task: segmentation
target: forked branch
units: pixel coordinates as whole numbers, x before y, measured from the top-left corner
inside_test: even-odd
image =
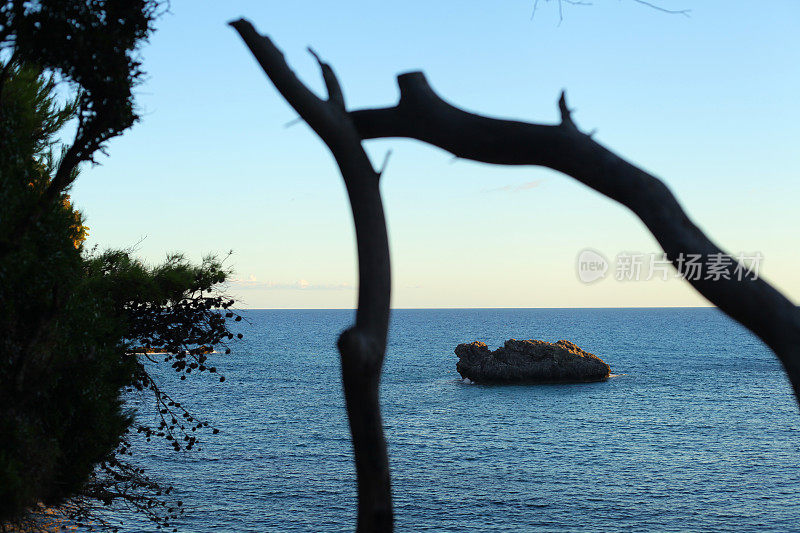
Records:
[[[393,525],[389,463],[379,404],[379,384],[385,352],[389,319],[390,277],[388,238],[379,187],[379,177],[363,149],[360,136],[345,108],[342,90],[331,67],[310,50],[319,63],[328,93],[327,101],[319,98],[301,82],[287,64],[283,55],[268,37],[260,35],[248,20],[239,20],[231,23],[279,92],[329,148],[337,163],[346,186],[352,210],[357,242],[359,273],[359,296],[355,325],[342,333],[338,342],[341,360],[343,386],[353,445],[358,486],[358,514],[357,529],[358,533],[391,532]]]
[[[390,273],[386,228],[376,174],[360,143],[364,139],[392,137],[414,138],[441,148],[461,158],[496,164],[545,166],[568,175],[631,209],[649,229],[680,273],[686,268],[680,259],[687,255],[716,256],[728,266],[714,279],[689,279],[694,288],[720,309],[755,333],[777,354],[790,378],[796,397],[800,397],[800,310],[763,279],[736,276],[737,260],[721,251],[688,217],[664,183],[600,145],[575,125],[563,94],[559,100],[560,124],[544,125],[490,118],[466,112],[445,102],[433,91],[420,71],[399,76],[400,101],[393,107],[346,112],[340,86],[328,64],[320,62],[329,96],[325,101],[313,94],[290,70],[281,53],[267,37],[259,35],[249,22],[242,20],[232,23],[277,89],[331,150],[344,178],[353,212],[359,256],[359,302],[355,326],[345,331],[339,339],[344,389],[354,448],[359,494],[358,532],[391,531],[392,519],[389,467],[378,402],[378,385],[385,352],[389,312]]]
[[[395,107],[354,111],[350,114],[362,138],[404,137],[417,139],[443,149],[460,158],[503,165],[539,165],[562,172],[629,208],[640,218],[658,241],[669,258],[681,273],[687,267],[680,259],[695,253],[704,258],[715,257],[728,266],[718,279],[689,279],[692,286],[707,299],[761,338],[778,356],[791,381],[796,397],[800,400],[800,310],[782,294],[762,279],[738,275],[737,260],[721,251],[689,218],[673,195],[663,182],[610,151],[579,130],[573,122],[563,93],[559,102],[562,120],[559,125],[544,125],[490,118],[466,112],[444,101],[434,92],[421,72],[412,72],[398,76],[400,99]]]

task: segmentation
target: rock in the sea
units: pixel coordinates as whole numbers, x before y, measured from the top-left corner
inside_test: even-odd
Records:
[[[482,341],[457,345],[455,352],[459,359],[457,369],[462,377],[478,383],[540,383],[600,381],[606,379],[610,372],[610,367],[598,357],[565,340],[552,343],[536,340],[521,340],[509,339],[503,346],[492,352]]]

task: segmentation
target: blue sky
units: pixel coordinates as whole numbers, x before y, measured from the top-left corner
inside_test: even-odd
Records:
[[[275,40],[299,75],[317,91],[322,86],[317,66],[305,50],[311,44],[337,71],[350,108],[390,105],[397,99],[396,74],[421,69],[439,93],[454,104],[484,114],[540,122],[556,121],[558,92],[565,88],[578,126],[598,130],[595,139],[666,181],[697,223],[726,251],[763,253],[761,273],[797,303],[800,298],[799,210],[800,140],[800,43],[796,38],[800,4],[789,0],[760,5],[749,2],[670,0],[659,5],[692,9],[691,17],[667,15],[630,0],[602,0],[591,6],[566,6],[560,25],[556,1],[542,2],[532,20],[533,1],[279,2],[194,2],[174,0],[142,54],[149,79],[137,91],[143,121],[109,145],[109,157],[84,171],[71,192],[92,230],[89,243],[112,248],[138,244],[138,253],[154,264],[171,251],[182,251],[192,258],[235,250],[229,261],[237,273],[228,290],[248,308],[353,308],[356,296],[355,242],[344,187],[329,153],[305,124],[284,127],[296,116],[264,76],[227,21],[244,15]],[[392,245],[395,307],[587,307],[707,305],[681,280],[579,282],[575,258],[584,248],[596,249],[612,260],[621,252],[657,253],[659,247],[640,222],[624,208],[563,175],[536,167],[506,168],[454,160],[449,154],[414,141],[384,140],[366,143],[376,166],[393,150],[382,184]]]

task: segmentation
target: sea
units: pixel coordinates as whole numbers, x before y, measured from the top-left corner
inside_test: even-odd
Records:
[[[478,532],[741,531],[776,532],[800,531],[800,414],[781,366],[770,350],[745,329],[714,308],[651,308],[643,309],[393,309],[381,394],[392,476],[396,531]],[[208,420],[220,433],[201,432],[199,449],[175,453],[166,442],[135,443],[134,457],[154,478],[172,485],[186,512],[174,526],[182,532],[338,532],[355,530],[356,504],[355,477],[336,346],[337,335],[355,319],[352,310],[248,310],[234,328],[244,337],[233,344],[233,354],[211,356],[225,383],[206,373],[180,381],[173,372],[163,372],[162,385],[201,419]],[[510,386],[473,384],[459,378],[454,350],[459,343],[483,341],[493,350],[509,338],[571,341],[609,363],[613,377],[598,383]],[[151,531],[154,526],[130,518],[122,531]],[[148,421],[154,411],[141,408],[139,416]]]

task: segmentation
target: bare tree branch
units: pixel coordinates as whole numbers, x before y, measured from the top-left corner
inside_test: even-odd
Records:
[[[563,118],[559,125],[544,125],[489,118],[464,111],[445,102],[434,92],[421,72],[412,72],[398,76],[400,99],[395,107],[354,111],[350,114],[363,139],[394,137],[414,138],[446,150],[459,158],[504,165],[540,165],[562,172],[629,208],[644,222],[678,270],[684,272],[685,266],[680,259],[692,253],[706,258],[717,255],[730,263],[723,278],[717,279],[688,279],[694,288],[723,311],[752,331],[772,349],[781,361],[793,386],[796,397],[800,400],[800,310],[783,295],[762,279],[737,279],[735,268],[739,262],[720,250],[688,217],[674,196],[662,181],[633,165],[596,142],[574,125],[563,93],[558,104]]]
[[[308,51],[316,60],[320,67],[325,85],[328,93],[328,101],[332,104],[339,108],[345,109],[345,104],[342,90],[337,78],[330,65],[322,61],[315,51],[309,46]]]
[[[651,8],[665,13],[672,14],[677,14],[682,15],[686,17],[690,17],[691,9],[671,9],[665,8],[648,1],[644,0],[634,0],[634,2],[647,6]]]
[[[736,260],[725,254],[694,225],[664,183],[600,145],[575,125],[563,92],[558,103],[562,121],[555,126],[489,118],[464,111],[445,102],[433,91],[421,71],[399,75],[400,101],[393,107],[346,112],[342,90],[330,66],[310,50],[320,64],[328,95],[327,101],[317,97],[296,76],[269,38],[259,34],[247,20],[231,22],[279,92],[330,149],[343,176],[352,208],[358,248],[359,270],[359,299],[355,325],[341,333],[338,343],[341,359],[343,387],[353,443],[358,483],[358,532],[390,532],[393,527],[389,465],[380,412],[378,388],[385,353],[389,314],[390,276],[388,241],[378,182],[381,173],[375,171],[362,147],[362,139],[393,137],[415,138],[451,152],[455,157],[496,164],[545,166],[569,175],[632,210],[650,230],[680,273],[685,269],[680,258],[689,254],[726,257],[730,265],[722,277],[689,279],[691,285],[714,304],[759,336],[779,357],[793,385],[796,397],[800,398],[800,311],[785,297],[762,279],[736,278]]]
[[[328,92],[327,102],[316,96],[297,77],[287,64],[283,55],[268,37],[260,35],[250,22],[242,19],[231,23],[279,92],[327,145],[334,157],[344,179],[352,209],[357,241],[359,270],[359,297],[355,325],[342,333],[338,342],[341,359],[343,387],[353,444],[358,486],[358,512],[357,533],[390,532],[393,526],[389,463],[379,404],[379,384],[385,352],[389,318],[390,284],[390,270],[388,240],[379,186],[379,175],[373,168],[361,144],[361,138],[345,108],[343,94],[332,69],[313,52],[319,63]]]
[[[390,148],[386,153],[384,157],[384,159],[379,171],[378,172],[379,177],[382,177],[388,165],[389,160],[391,155],[392,155],[392,151]]]
[[[668,9],[646,0],[633,0],[634,2],[668,14],[673,14],[682,15],[686,17],[690,17],[691,9]],[[575,6],[589,6],[594,4],[592,2],[581,0],[556,0],[558,5],[559,25],[563,22],[563,3]],[[534,3],[531,15],[531,20],[533,20],[536,14],[540,0],[534,0]],[[544,1],[548,2],[551,0],[546,0]]]

